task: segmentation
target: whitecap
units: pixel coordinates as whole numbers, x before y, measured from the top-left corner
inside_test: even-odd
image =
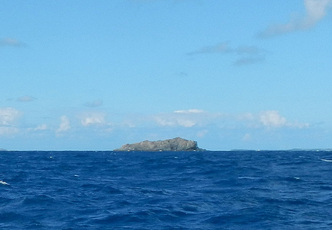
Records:
[[[322,159],[324,158],[320,159],[325,162],[327,162],[332,163],[332,160],[330,159]]]
[[[257,177],[245,176],[241,176],[237,178],[239,179],[243,179],[252,180],[257,180],[261,178]]]
[[[9,185],[7,182],[0,180],[0,184],[5,185]]]

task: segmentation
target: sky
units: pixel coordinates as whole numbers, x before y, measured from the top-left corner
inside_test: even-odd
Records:
[[[112,150],[125,144],[149,140],[153,141],[179,137],[197,141],[200,148],[211,150],[251,149],[260,150],[332,148],[332,0],[249,0],[98,0],[43,1],[39,0],[2,0],[0,10],[0,148],[11,150]]]

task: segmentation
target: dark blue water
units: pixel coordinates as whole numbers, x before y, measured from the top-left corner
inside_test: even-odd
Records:
[[[160,152],[156,153],[76,152],[0,152],[0,229],[181,229],[332,229],[332,152],[323,151],[317,152],[304,151],[292,152],[265,151],[257,152]]]

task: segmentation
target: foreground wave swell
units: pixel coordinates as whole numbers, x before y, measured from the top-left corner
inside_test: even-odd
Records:
[[[246,151],[235,152],[162,152],[158,153],[138,152],[125,153],[115,152],[0,152],[0,229],[153,229],[332,229],[332,152],[300,151],[296,152],[268,151],[254,152]]]

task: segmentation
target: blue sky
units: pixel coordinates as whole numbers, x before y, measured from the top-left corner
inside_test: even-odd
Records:
[[[1,1],[0,14],[0,148],[12,150],[111,150],[127,143],[172,138],[177,136],[198,141],[200,147],[212,150],[254,149],[327,148],[332,148],[332,45],[332,0],[252,0],[248,1],[220,0],[109,0],[33,1]]]

